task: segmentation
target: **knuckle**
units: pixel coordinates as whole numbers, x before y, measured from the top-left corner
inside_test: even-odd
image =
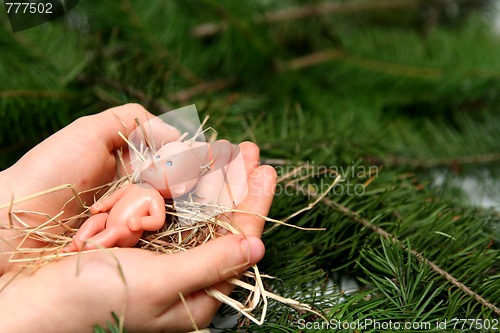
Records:
[[[140,104],[138,103],[126,103],[128,104],[124,104],[123,107],[140,112],[143,112],[147,110]]]
[[[240,146],[245,148],[247,151],[253,154],[258,155],[260,154],[260,149],[258,145],[252,142],[248,141],[243,141],[245,142],[240,143]]]
[[[205,271],[210,280],[215,282],[216,283],[224,280],[223,273],[224,268],[222,264],[223,260],[216,260],[212,261],[208,260],[206,261],[205,262]]]
[[[245,237],[241,235],[228,235],[223,237],[226,238],[226,243],[222,250],[216,253],[212,260],[205,261],[205,270],[211,280],[217,283],[225,280],[231,276],[238,274],[237,269],[247,261],[247,255],[242,246],[241,247],[241,242]]]

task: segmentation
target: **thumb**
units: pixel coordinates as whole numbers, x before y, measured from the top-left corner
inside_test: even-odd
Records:
[[[169,263],[165,263],[163,267],[169,267],[169,273],[168,274],[173,284],[177,284],[180,292],[185,295],[190,294],[195,291],[207,288],[243,272],[264,257],[265,249],[264,245],[260,239],[254,236],[234,235],[227,235],[185,252],[164,256],[164,259]]]

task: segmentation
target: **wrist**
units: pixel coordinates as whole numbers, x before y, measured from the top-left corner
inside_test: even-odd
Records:
[[[101,311],[98,306],[90,307],[93,311],[83,305],[88,295],[88,288],[81,288],[67,287],[57,283],[59,279],[50,278],[47,274],[38,275],[46,266],[33,273],[29,273],[10,271],[0,278],[0,311],[2,318],[0,325],[2,332],[30,333],[34,332],[43,333],[83,333],[92,332],[92,328],[97,322],[102,326],[108,320],[112,321],[111,312]],[[58,263],[52,263],[47,266],[57,264]],[[54,271],[49,274],[53,276]],[[71,274],[75,274],[72,269]],[[66,281],[71,284],[71,280]],[[61,275],[69,275],[64,273]]]
[[[0,289],[2,289],[0,296],[0,313],[2,313],[2,319],[1,323],[2,331],[8,332],[27,333],[36,331],[39,332],[51,332],[48,319],[43,316],[44,312],[38,306],[37,299],[26,284],[26,276],[22,273],[18,275],[16,272],[11,271],[0,277]]]

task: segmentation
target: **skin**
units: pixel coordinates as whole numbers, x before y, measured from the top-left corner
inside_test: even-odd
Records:
[[[233,146],[229,141],[221,140],[210,145],[210,151],[209,155],[211,155],[210,171],[201,178],[198,183],[195,190],[196,197],[196,201],[206,204],[217,204],[226,207],[232,207],[231,200],[225,196],[226,192],[225,190],[226,178],[228,183],[236,190],[236,185],[239,185],[237,179],[245,180],[245,176],[240,174],[232,175],[229,171],[235,169],[237,174],[242,169],[239,164],[240,160],[233,156]],[[236,155],[240,152],[235,152]]]
[[[200,164],[195,153],[186,143],[176,142],[169,142],[156,152],[152,160],[147,160],[140,171],[141,179],[140,184],[129,184],[121,187],[107,197],[91,206],[90,211],[93,215],[86,220],[73,237],[72,244],[64,248],[63,252],[69,252],[94,249],[101,247],[132,247],[137,244],[144,231],[154,231],[159,229],[164,225],[166,213],[165,209],[164,198],[170,198],[183,195],[195,185],[200,172]],[[174,184],[174,180],[179,181]]]
[[[178,198],[189,192],[196,184],[200,176],[202,161],[203,158],[196,153],[196,149],[191,147],[187,142],[169,142],[162,147],[151,158],[145,161],[140,170],[140,178],[142,183],[146,183],[157,189],[164,198]]]
[[[164,199],[155,188],[147,184],[130,184],[119,189],[111,195],[100,202],[91,206],[90,210],[93,215],[85,221],[73,238],[73,243],[62,250],[65,252],[94,249],[99,247],[97,245],[108,248],[116,246],[123,247],[132,247],[138,242],[144,230],[153,231],[160,229],[163,225],[165,221],[165,210]]]
[[[131,332],[172,332],[193,330],[187,311],[178,294],[183,294],[193,317],[200,328],[208,325],[220,304],[202,290],[211,286],[229,295],[232,287],[223,281],[242,272],[262,258],[265,250],[259,238],[264,225],[264,220],[254,215],[236,213],[233,222],[247,235],[228,235],[209,242],[192,250],[170,255],[160,255],[135,248],[122,248],[82,253],[53,262],[31,273],[19,271],[19,267],[8,262],[8,255],[0,253],[0,289],[6,287],[0,294],[0,312],[2,316],[2,329],[9,332],[92,332],[91,325],[98,324],[104,326],[106,321],[111,321],[111,311],[124,316],[126,328]],[[81,118],[38,145],[10,168],[0,173],[0,203],[9,202],[13,196],[19,198],[67,183],[74,184],[79,192],[109,182],[116,178],[115,149],[125,146],[116,132],[126,132],[123,123],[130,132],[135,126],[135,117],[145,122],[147,113],[140,105],[128,104],[96,115]],[[274,194],[276,175],[274,169],[268,166],[257,166],[259,155],[258,147],[251,143],[240,143],[248,179],[249,191],[245,199],[238,205],[238,209],[267,216]],[[59,191],[43,197],[17,204],[14,209],[43,211],[54,216],[71,196],[70,191]],[[0,242],[0,250],[7,251],[19,242],[9,230],[0,230],[0,236],[9,241]],[[65,216],[71,216],[80,212],[77,202],[71,202],[65,206]],[[43,222],[41,217],[30,216],[29,223],[33,225]],[[0,222],[7,223],[7,210],[0,210]],[[82,198],[87,202],[92,202],[92,192]],[[23,246],[41,246],[39,242],[31,241]],[[121,278],[117,268],[119,262],[125,281]],[[85,155],[86,163],[76,163]]]
[[[160,229],[165,223],[165,211],[164,198],[177,198],[183,196],[195,187],[195,200],[204,203],[220,204],[232,209],[231,201],[222,189],[231,185],[236,185],[238,181],[246,180],[246,172],[244,164],[235,159],[231,160],[233,146],[229,141],[220,140],[210,145],[203,143],[203,147],[193,148],[186,142],[173,142],[167,143],[142,165],[140,172],[140,184],[128,184],[115,191],[109,196],[91,206],[90,211],[93,215],[86,220],[73,237],[72,244],[64,248],[63,252],[69,252],[95,249],[100,247],[134,247],[142,236],[143,231],[154,231]],[[210,164],[211,171],[200,177],[202,165]],[[197,151],[205,155],[211,155],[213,160],[209,161],[207,156],[198,156]],[[234,175],[228,174],[229,169],[236,170]],[[229,176],[226,183],[223,171]],[[205,153],[210,150],[210,154]]]

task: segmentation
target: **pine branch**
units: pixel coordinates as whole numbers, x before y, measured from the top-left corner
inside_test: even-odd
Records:
[[[318,4],[287,8],[268,12],[261,15],[255,15],[253,18],[254,22],[259,24],[266,23],[276,23],[286,21],[302,19],[313,17],[337,14],[341,14],[365,12],[381,10],[394,10],[404,8],[416,8],[424,2],[423,0],[383,0],[379,1],[349,2],[340,3],[328,2]],[[221,22],[210,22],[201,24],[193,28],[191,33],[194,37],[201,38],[209,37],[227,29],[229,25],[226,20]],[[474,0],[454,0],[458,3],[467,2],[471,2]],[[447,1],[439,0],[435,2],[445,3]]]
[[[175,102],[184,103],[197,96],[198,95],[211,92],[216,92],[227,88],[231,86],[235,81],[230,79],[229,80],[225,79],[220,79],[210,82],[204,82],[180,91],[168,95],[168,100]]]
[[[193,98],[199,95],[207,93],[220,91],[232,85],[235,81],[221,79],[210,82],[204,82],[202,83],[177,92],[172,93],[168,95],[167,100],[181,104],[186,103]],[[101,80],[107,85],[115,89],[126,93],[136,98],[143,103],[150,105],[156,108],[162,113],[172,110],[171,106],[165,102],[149,98],[146,93],[134,87],[128,85],[124,85],[114,80],[108,79]],[[0,96],[1,98],[1,91]]]
[[[65,99],[77,96],[68,92],[58,91],[51,91],[47,90],[43,91],[39,90],[5,90],[0,92],[0,98],[25,98],[23,97],[30,98],[52,98]]]
[[[386,165],[390,167],[406,167],[412,169],[425,169],[439,167],[454,167],[464,165],[486,164],[488,163],[500,161],[500,153],[490,153],[486,154],[469,156],[463,156],[454,158],[438,159],[411,159],[398,156],[390,156],[384,160],[371,157],[367,159],[377,162],[377,164]],[[294,165],[299,165],[297,166],[305,165],[305,163],[299,161],[298,163],[291,160],[283,159],[263,158],[260,163],[277,166]]]
[[[491,153],[487,154],[468,156],[464,156],[455,158],[437,159],[410,159],[402,157],[396,156],[391,156],[386,159],[384,164],[391,166],[405,167],[409,167],[413,169],[423,169],[439,167],[445,166],[448,167],[454,167],[462,165],[475,164],[483,164],[500,161],[500,153]]]
[[[347,207],[336,202],[326,197],[319,198],[324,204],[338,210],[355,221],[387,240],[392,240],[404,250],[408,251],[420,261],[426,264],[434,271],[460,290],[473,298],[478,302],[495,313],[500,316],[500,308],[487,300],[477,293],[472,290],[449,273],[427,258],[417,251],[409,248],[402,243],[399,239],[382,228],[375,225],[366,219],[359,216],[359,213],[352,211]],[[306,189],[299,187],[297,184],[291,183],[285,185],[293,188],[298,192],[306,192],[305,194],[310,197],[317,199],[319,195]]]
[[[295,70],[299,70],[333,61],[343,61],[368,70],[394,75],[398,75],[407,77],[433,80],[442,79],[444,75],[443,69],[435,68],[429,68],[386,62],[381,61],[348,53],[347,51],[340,49],[327,49],[302,56],[286,61],[279,61],[277,66],[279,71]],[[495,71],[473,70],[465,74],[473,77],[479,77],[500,78],[500,73]]]
[[[161,113],[165,113],[174,109],[169,105],[164,102],[152,99],[147,96],[147,94],[140,90],[130,86],[122,84],[116,81],[109,79],[102,79],[103,83],[119,91],[125,92],[138,99],[142,103],[149,105],[157,109]]]
[[[200,84],[204,81],[189,68],[182,63],[179,58],[171,54],[171,53],[163,44],[158,41],[153,37],[154,35],[145,29],[141,18],[137,13],[132,4],[130,0],[125,0],[121,2],[123,11],[127,14],[131,22],[136,29],[143,32],[141,35],[153,48],[158,57],[167,59],[171,64],[175,68],[179,71],[184,78],[193,84]]]
[[[417,6],[421,0],[385,0],[387,1],[348,3],[338,4],[340,3],[324,3],[316,5],[310,5],[292,8],[287,8],[254,16],[253,19],[256,23],[277,23],[277,22],[307,18],[313,16],[329,15],[339,13],[344,13],[382,9],[387,9],[411,6]],[[228,25],[226,21],[221,22],[211,22],[198,25],[192,31],[192,35],[199,38],[209,37],[227,29]]]
[[[296,58],[280,64],[279,67],[282,71],[287,69],[292,70],[298,70],[332,61],[341,60],[364,68],[364,69],[381,72],[392,75],[399,75],[412,78],[433,79],[440,79],[443,74],[442,70],[431,68],[425,68],[401,64],[384,62],[351,54],[343,50],[334,49],[317,52],[304,56]]]
[[[303,56],[292,59],[285,62],[278,62],[278,68],[280,71],[293,70],[298,70],[321,64],[332,61],[339,60],[344,60],[347,56],[347,52],[343,50],[337,49],[330,49],[317,52]]]

